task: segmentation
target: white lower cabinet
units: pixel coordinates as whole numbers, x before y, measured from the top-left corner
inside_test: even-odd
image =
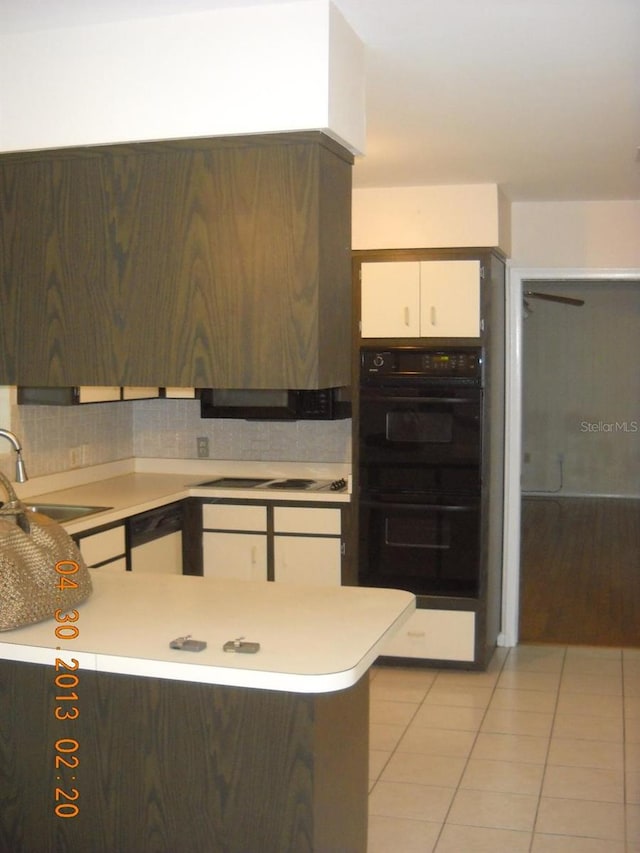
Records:
[[[182,574],[182,534],[180,530],[131,548],[130,559],[131,571],[136,573],[161,574]]]
[[[267,579],[267,534],[233,533],[204,531],[203,536],[203,573],[205,577],[254,581]]]
[[[267,516],[266,507],[257,505],[205,504],[203,508],[203,576],[222,579],[253,580],[267,580]]]
[[[341,582],[341,559],[340,540],[307,536],[291,537],[276,535],[274,545],[274,580],[281,582],[328,586],[339,586]]]
[[[387,656],[468,662],[473,663],[475,655],[475,615],[474,611],[417,609],[398,633],[388,643],[381,654]]]
[[[274,580],[280,582],[330,586],[339,586],[341,582],[341,514],[339,509],[333,508],[295,507],[276,507],[274,509]]]
[[[203,507],[203,574],[208,577],[259,580],[327,586],[342,584],[342,538],[341,509],[336,507],[304,507],[284,505],[205,503]]]
[[[126,551],[125,524],[120,524],[105,530],[75,537],[80,551],[88,567],[97,569],[101,571],[118,572],[126,570]]]

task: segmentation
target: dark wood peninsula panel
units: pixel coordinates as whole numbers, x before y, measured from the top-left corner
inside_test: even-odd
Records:
[[[3,307],[0,383],[35,385],[157,385],[264,388],[272,387],[315,388],[350,384],[350,290],[351,154],[320,132],[147,143],[9,154],[0,156],[1,280]]]
[[[97,853],[214,853],[365,853],[367,844],[368,677],[346,690],[315,695],[242,688],[90,671],[80,673],[81,712],[73,722],[55,719],[55,667],[1,660],[0,665],[0,708],[5,722],[0,731],[0,849],[34,853],[46,851],[91,851]]]

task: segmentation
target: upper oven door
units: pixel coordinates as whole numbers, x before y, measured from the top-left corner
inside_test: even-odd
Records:
[[[416,379],[414,383],[380,387],[366,387],[361,390],[359,439],[360,486],[363,492],[380,495],[416,495],[443,491],[476,494],[480,488],[482,389],[463,385],[431,386],[426,382]]]

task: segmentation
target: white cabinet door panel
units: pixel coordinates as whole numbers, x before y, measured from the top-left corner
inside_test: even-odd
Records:
[[[420,332],[421,336],[435,337],[478,337],[480,333],[480,262],[473,260],[459,260],[455,261],[430,261],[420,262],[420,285],[421,289]]]
[[[306,584],[318,586],[339,586],[341,582],[341,542],[339,538],[330,538],[295,536],[282,536],[276,535],[274,543],[274,576],[276,582]]]
[[[204,531],[203,536],[203,573],[205,577],[254,581],[267,581],[267,541],[265,533],[233,533]]]
[[[119,557],[124,555],[126,550],[125,541],[125,526],[123,524],[106,530],[79,538],[79,549],[86,563],[90,567],[102,562]]]
[[[131,570],[136,573],[161,574],[182,574],[182,534],[179,530],[167,535],[135,547],[131,549]]]
[[[363,263],[361,269],[361,337],[415,337],[420,335],[419,323],[420,319],[420,262],[400,262]]]

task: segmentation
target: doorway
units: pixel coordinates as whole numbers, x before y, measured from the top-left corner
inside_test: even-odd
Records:
[[[625,646],[640,645],[640,576],[637,570],[640,520],[640,416],[637,409],[640,398],[640,337],[640,290],[635,282],[599,281],[563,281],[524,283],[522,394],[523,420],[522,430],[520,634],[521,641]]]
[[[542,567],[536,574],[547,597],[532,600],[531,610],[538,620],[536,641],[640,645],[638,634],[622,639],[610,627],[626,620],[619,617],[623,609],[640,602],[640,589],[635,589],[637,569],[632,578],[616,577],[610,566],[625,569],[619,554],[637,554],[638,537],[623,545],[627,529],[637,529],[639,503],[638,452],[640,445],[640,426],[635,434],[633,422],[640,422],[640,410],[620,417],[604,398],[598,403],[601,416],[591,415],[597,399],[581,402],[580,393],[570,409],[566,399],[561,417],[552,417],[551,429],[540,430],[543,421],[535,425],[542,441],[533,441],[525,416],[530,416],[525,359],[530,330],[524,328],[522,299],[524,290],[545,290],[577,296],[580,284],[593,293],[610,308],[618,302],[603,298],[606,287],[613,289],[623,284],[631,303],[616,322],[615,338],[622,322],[638,327],[640,296],[640,271],[570,270],[512,270],[508,292],[506,481],[505,486],[505,558],[502,645],[516,645],[520,636],[520,596],[533,595],[525,575],[521,573],[521,545],[523,560],[534,560]],[[549,627],[558,625],[562,614],[569,613],[569,602],[591,605],[593,597],[598,599],[597,615],[609,614],[608,628],[593,627],[587,636],[587,621],[579,614],[567,619],[573,630],[569,639],[553,636]],[[604,440],[608,429],[615,429],[619,423],[618,438],[624,437],[631,448],[630,465],[614,463],[607,452],[579,454],[588,447],[584,439]],[[606,369],[605,389],[614,388],[619,356],[603,356],[592,335],[573,335],[585,348],[595,375]],[[575,572],[568,572],[568,586],[562,586],[556,565],[567,565],[574,559],[585,575],[581,584]],[[558,373],[557,352],[550,362],[550,352],[540,354],[539,374]],[[545,331],[558,325],[537,300],[533,308]],[[619,400],[626,396],[627,412],[637,405],[640,394],[628,385],[618,390]],[[627,467],[633,468],[635,479],[633,487],[605,477],[613,471],[624,474]],[[562,400],[568,397],[567,382],[573,381],[571,370],[560,371],[560,392]],[[599,557],[594,538],[589,546],[584,532],[600,531],[596,541],[603,552]],[[618,605],[612,605],[613,593],[620,587],[626,587]],[[590,592],[590,584],[598,579],[604,580],[597,595]],[[595,338],[612,338],[604,327],[596,329]],[[579,546],[573,558],[565,549],[571,541]],[[523,641],[534,630],[523,622]],[[607,501],[603,506],[586,506],[591,499]],[[582,512],[576,513],[572,500],[581,501]],[[616,520],[608,510],[616,508],[621,511]],[[580,638],[574,630],[582,625],[585,630]],[[594,322],[603,322],[603,314],[597,313]],[[557,446],[560,433],[567,445]],[[629,616],[638,625],[638,612]],[[561,324],[578,323],[565,317]],[[521,499],[523,492],[527,493],[527,507]],[[565,333],[555,328],[556,337]],[[562,311],[583,309],[562,307]],[[523,620],[528,605],[523,604]],[[534,545],[539,552],[531,556]],[[543,569],[551,573],[545,579]],[[582,482],[577,476],[581,468]]]

